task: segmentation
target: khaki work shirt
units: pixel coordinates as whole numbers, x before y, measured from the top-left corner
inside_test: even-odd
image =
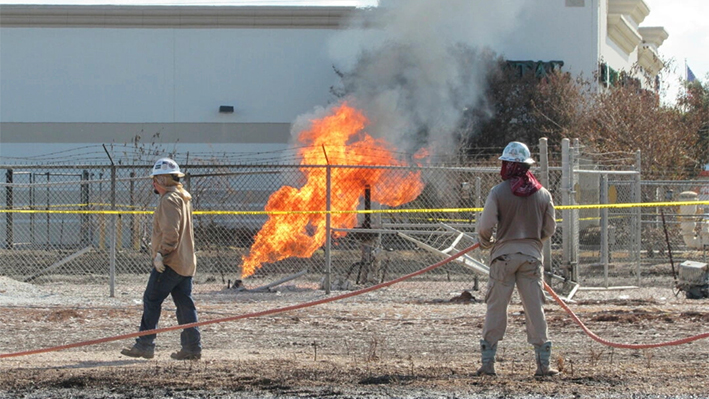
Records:
[[[496,186],[490,191],[477,225],[480,246],[484,249],[492,248],[490,258],[492,260],[502,255],[520,253],[542,260],[542,242],[552,236],[556,230],[555,211],[552,197],[547,189],[543,187],[533,194],[527,197],[520,197],[513,194],[508,181],[504,181]],[[497,228],[494,240],[492,235],[496,226]]]
[[[159,251],[163,257],[163,263],[181,276],[194,276],[196,271],[196,262],[191,201],[185,201],[180,194],[174,187],[170,187],[164,195],[160,196],[158,205],[154,213],[152,237],[152,259]]]

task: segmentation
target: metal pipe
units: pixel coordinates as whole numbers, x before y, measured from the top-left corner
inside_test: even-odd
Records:
[[[115,278],[116,256],[116,245],[117,239],[116,235],[117,215],[112,213],[111,218],[111,239],[110,248],[109,271],[109,279],[110,297],[115,297]],[[116,211],[116,170],[115,166],[111,166],[111,210]]]
[[[635,220],[636,225],[634,230],[635,234],[635,246],[636,256],[635,254],[636,262],[636,284],[640,285],[641,258],[642,222],[642,216],[641,209],[639,206],[635,212]],[[642,203],[641,182],[641,150],[636,150],[636,169],[635,182],[634,199],[635,203]]]
[[[50,172],[46,172],[47,185],[46,194],[46,210],[50,210],[50,189],[49,185],[50,179]],[[51,244],[50,239],[50,216],[49,212],[47,212],[46,219],[46,231],[47,231],[46,235],[46,239],[47,247],[49,248]]]
[[[326,294],[330,294],[331,290],[332,261],[331,258],[331,207],[331,186],[332,182],[331,175],[331,168],[329,164],[326,167],[326,211],[327,209],[326,218],[326,234],[325,257],[326,262],[325,289]]]
[[[6,223],[6,249],[12,249],[14,240],[13,233],[13,213],[5,213]],[[13,187],[6,187],[5,190],[6,199],[5,202],[6,208],[11,209],[13,208]],[[11,184],[13,181],[13,169],[7,169],[6,174],[6,182]]]
[[[364,207],[367,211],[371,210],[371,189],[370,185],[365,185],[364,194]],[[367,229],[371,228],[371,213],[364,213],[364,219],[361,227]]]
[[[609,260],[608,213],[608,208],[603,207],[600,212],[601,224],[600,235],[601,243],[601,263],[603,264],[604,272],[604,285],[607,289],[609,287],[608,274]],[[601,204],[607,204],[609,201],[608,178],[607,174],[602,174],[600,180],[600,198]]]
[[[80,232],[81,238],[80,238],[82,246],[90,245],[91,241],[90,236],[90,215],[86,214],[82,214],[80,217]],[[89,184],[82,184],[80,192],[81,198],[80,202],[83,206],[85,204],[87,211],[90,203],[90,188]],[[89,171],[85,169],[81,175],[82,182],[89,183]]]
[[[34,211],[36,202],[35,193],[36,189],[34,186],[36,175],[36,173],[31,172],[29,176],[30,178],[30,183],[34,185],[29,189],[29,195],[30,209]],[[35,228],[35,215],[33,212],[30,216],[30,229],[31,241],[32,245],[36,245]]]

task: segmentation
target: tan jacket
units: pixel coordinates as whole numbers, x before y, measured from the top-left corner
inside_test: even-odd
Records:
[[[542,260],[542,242],[553,235],[556,229],[555,212],[552,195],[543,187],[529,197],[520,197],[513,194],[508,181],[504,181],[493,188],[488,196],[482,213],[478,221],[477,226],[479,241],[483,249],[492,248],[490,257],[491,261],[501,255],[520,253]],[[494,241],[493,238],[493,229],[497,227]]]
[[[161,196],[153,218],[152,245],[152,258],[159,252],[163,255],[163,263],[181,276],[194,276],[196,271],[196,264],[191,201],[185,201],[175,187],[168,187],[168,192]]]

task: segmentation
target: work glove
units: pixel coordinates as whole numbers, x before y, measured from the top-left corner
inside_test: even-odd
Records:
[[[488,249],[492,247],[495,241],[495,237],[491,237],[490,241],[487,242],[484,240],[479,239],[480,248],[483,249]]]
[[[156,270],[160,273],[164,272],[165,268],[165,266],[163,262],[163,258],[162,254],[158,252],[153,261],[153,264]]]

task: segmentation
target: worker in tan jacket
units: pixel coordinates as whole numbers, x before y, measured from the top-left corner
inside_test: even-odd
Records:
[[[154,192],[160,196],[153,218],[151,250],[153,268],[143,298],[143,314],[140,327],[140,331],[157,329],[163,302],[170,294],[175,304],[178,324],[190,324],[198,321],[196,309],[192,296],[192,280],[196,270],[196,261],[193,229],[191,196],[179,182],[179,178],[184,176],[176,162],[168,158],[162,158],[155,163],[151,174]],[[173,359],[184,360],[195,360],[201,358],[201,335],[197,327],[183,329],[181,336],[181,350],[170,355]],[[151,334],[138,337],[133,347],[120,351],[124,355],[131,357],[153,358],[156,334]]]
[[[507,309],[516,284],[525,313],[527,336],[528,342],[534,346],[537,366],[536,376],[556,375],[558,371],[550,367],[551,343],[548,338],[544,309],[542,250],[544,241],[554,234],[556,227],[554,206],[551,194],[537,180],[529,169],[534,162],[526,145],[516,141],[508,144],[502,155],[501,177],[504,181],[491,189],[477,224],[480,246],[484,249],[491,249],[490,273],[486,298],[487,309],[481,342],[482,367],[478,370],[477,375],[496,375],[494,364],[498,341],[503,339],[507,325]]]

